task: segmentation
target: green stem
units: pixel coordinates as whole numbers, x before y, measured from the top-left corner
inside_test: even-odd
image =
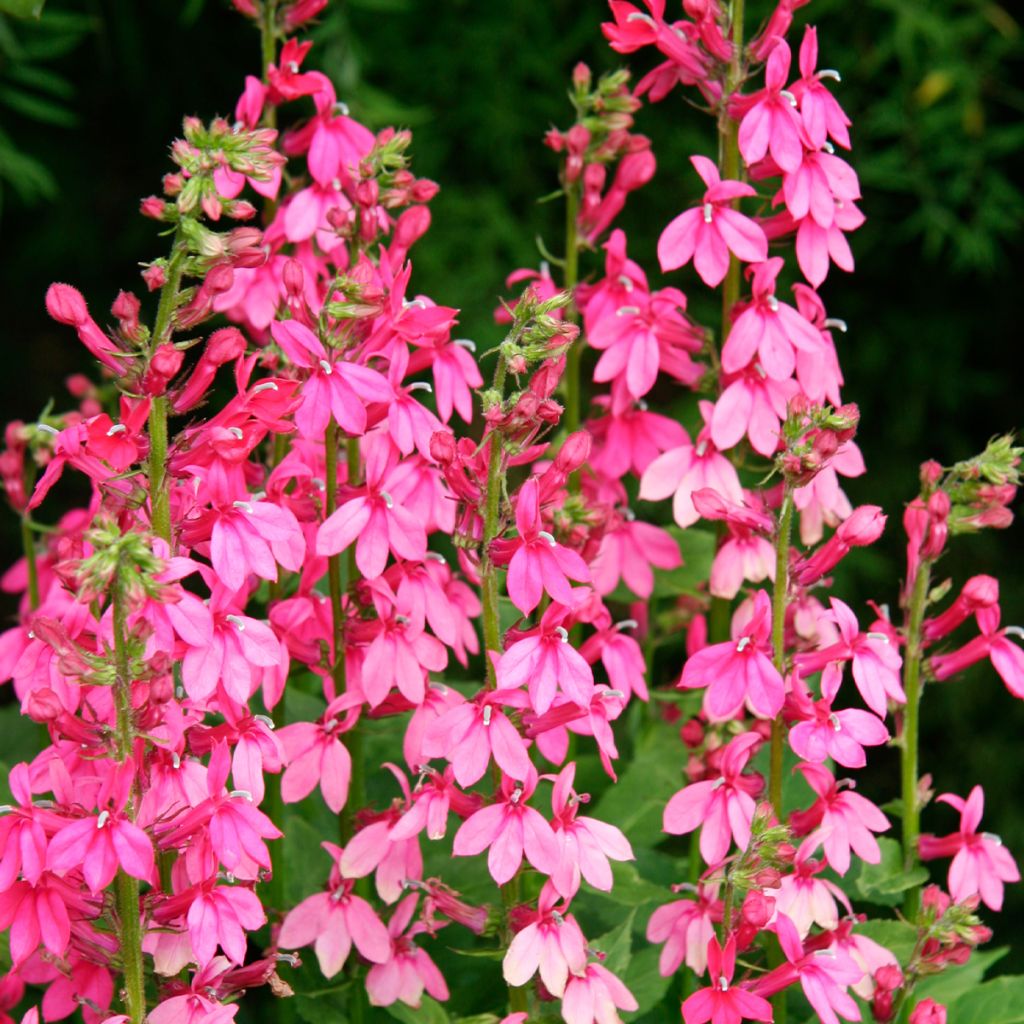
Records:
[[[336,684],[340,673],[344,673],[343,636],[343,615],[341,565],[341,553],[328,556],[328,581],[332,618],[332,630],[334,657],[333,672]],[[325,433],[325,520],[335,513],[337,506],[338,468],[338,425],[331,415]]]
[[[563,281],[565,291],[574,297],[576,287],[578,283],[578,261],[579,255],[578,222],[579,189],[576,183],[566,186],[566,238],[564,274]],[[571,434],[579,429],[581,420],[581,396],[580,365],[583,346],[583,338],[577,338],[567,351],[565,377],[565,409],[564,420],[567,432]],[[574,300],[566,309],[566,319],[578,323],[579,315]]]
[[[789,553],[794,507],[791,488],[787,482],[785,486],[776,540],[775,551],[776,562],[772,606],[772,635],[773,663],[780,674],[785,674],[785,620],[789,582]],[[780,716],[772,720],[769,785],[769,796],[777,819],[781,822],[783,818],[782,797],[782,770],[784,735],[784,727]]]
[[[36,558],[35,544],[28,511],[22,513],[21,522],[21,537],[27,569],[29,605],[34,612],[39,607],[40,601],[38,569]]]
[[[132,1024],[142,1024],[146,1015],[145,986],[139,906],[139,881],[120,868],[115,879],[118,943],[121,955],[124,984],[125,1005]],[[115,578],[112,595],[113,632],[116,674],[114,692],[116,715],[115,747],[118,759],[123,763],[132,756],[135,742],[134,713],[132,706],[131,671],[128,654],[124,584],[119,566]],[[134,819],[134,795],[125,807],[129,819]]]
[[[276,40],[277,36],[276,27],[277,0],[263,0],[260,25],[262,75],[264,82],[268,82],[268,67],[276,61]],[[267,106],[276,113],[276,109],[271,105]]]
[[[904,656],[904,688],[907,699],[903,714],[903,726],[900,746],[901,760],[902,828],[904,870],[911,871],[918,863],[918,840],[920,832],[920,805],[918,792],[919,714],[923,683],[921,676],[922,654],[922,624],[927,606],[931,572],[931,563],[925,562],[918,568],[907,616],[906,641]],[[916,918],[920,908],[920,886],[915,886],[906,892],[903,915],[913,922]]]
[[[168,405],[166,396],[157,396],[152,400],[149,416],[150,449],[148,467],[151,513],[151,523],[154,533],[162,538],[170,545],[172,540],[169,497],[166,473],[168,442]],[[170,339],[173,332],[173,316],[184,271],[187,251],[182,243],[179,229],[175,234],[165,282],[161,289],[156,317],[151,337],[151,353]]]

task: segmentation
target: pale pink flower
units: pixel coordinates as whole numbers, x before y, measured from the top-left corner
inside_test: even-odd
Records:
[[[707,187],[700,206],[686,211],[671,221],[661,234],[658,244],[658,256],[661,269],[666,272],[681,267],[692,259],[699,276],[710,287],[717,287],[724,278],[728,268],[730,251],[743,262],[756,263],[767,259],[768,251],[767,240],[762,229],[757,223],[732,208],[733,199],[755,195],[754,187],[737,181],[722,181],[717,166],[705,156],[691,156],[691,162]]]
[[[657,908],[652,914],[647,925],[646,938],[650,943],[664,943],[659,959],[659,973],[664,977],[672,977],[684,961],[698,976],[703,974],[707,965],[707,947],[715,935],[714,924],[722,920],[723,904],[717,897],[717,884],[697,885],[694,899],[677,900]]]
[[[755,805],[754,797],[763,789],[763,781],[757,775],[744,775],[743,771],[762,738],[756,733],[747,733],[736,737],[726,746],[721,757],[719,778],[691,783],[671,797],[664,810],[663,825],[665,831],[674,835],[686,834],[701,827],[700,852],[705,861],[712,866],[721,863],[729,850],[731,839],[742,851],[749,844]]]
[[[630,515],[625,517],[616,527],[604,533],[596,555],[590,564],[594,590],[603,597],[613,592],[621,580],[640,598],[649,598],[654,588],[654,575],[652,567],[664,570],[675,569],[682,565],[678,543],[669,532],[652,524],[637,520]]]
[[[286,507],[269,502],[254,499],[237,501],[229,508],[215,511],[210,540],[210,558],[217,575],[225,587],[233,591],[239,590],[250,573],[275,582],[278,578],[278,564],[292,572],[301,571],[306,551],[305,537],[295,515]]]
[[[351,771],[351,756],[337,735],[347,727],[337,718],[338,704],[345,699],[340,698],[331,704],[319,722],[297,722],[283,727],[277,734],[287,755],[287,765],[281,780],[281,797],[284,803],[293,803],[303,799],[319,785],[326,804],[336,814],[340,813],[347,800]]]
[[[984,808],[984,796],[982,787],[974,786],[966,801],[954,794],[943,794],[936,799],[950,805],[961,813],[960,831],[946,836],[922,835],[919,840],[920,858],[927,860],[949,856],[953,857],[948,876],[950,894],[957,903],[977,895],[985,905],[996,911],[1002,909],[1004,882],[1017,882],[1021,878],[1015,861],[998,836],[977,831]]]
[[[532,768],[525,782],[503,777],[500,800],[474,813],[461,826],[455,836],[453,850],[454,856],[474,856],[488,849],[488,868],[493,879],[500,885],[509,881],[520,867],[524,854],[531,865],[550,877],[557,869],[561,853],[558,842],[550,824],[540,813],[526,804],[535,789],[538,780]]]
[[[580,975],[585,971],[587,960],[587,946],[586,941],[573,915],[567,912],[568,902],[558,905],[558,893],[549,881],[542,888],[536,912],[531,912],[527,924],[516,933],[511,942],[503,960],[503,976],[508,984],[517,987],[523,986],[539,971],[541,980],[552,995],[562,998],[570,975]]]
[[[636,1000],[627,987],[613,974],[597,962],[587,965],[583,973],[571,975],[562,998],[561,1015],[566,1024],[623,1024],[616,1010],[636,1011],[638,1007]]]
[[[839,924],[839,914],[837,900],[845,906],[848,913],[851,909],[845,893],[833,882],[817,877],[825,868],[824,862],[811,859],[808,854],[818,844],[813,840],[802,843],[793,862],[793,871],[783,876],[775,893],[775,921],[784,920],[791,923],[801,938],[806,937],[815,923],[825,930],[832,930]]]

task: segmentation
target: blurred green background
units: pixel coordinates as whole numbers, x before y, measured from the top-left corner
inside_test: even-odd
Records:
[[[1021,425],[1021,276],[1024,269],[1024,34],[1009,6],[974,0],[816,0],[798,12],[798,23],[819,25],[820,65],[843,72],[837,95],[854,122],[852,163],[860,175],[868,224],[851,239],[859,267],[852,277],[834,271],[821,290],[831,314],[848,320],[851,331],[840,341],[848,401],[859,402],[868,475],[848,486],[853,501],[882,504],[892,515],[885,539],[844,566],[838,589],[863,615],[866,598],[895,603],[902,562],[899,518],[903,502],[915,492],[917,465],[930,456],[948,464],[981,449],[989,436]],[[83,348],[44,314],[43,295],[51,280],[68,280],[84,292],[100,322],[119,287],[141,290],[136,264],[163,252],[153,226],[135,213],[140,197],[156,191],[183,114],[231,114],[245,73],[258,73],[259,37],[220,0],[164,4],[126,0],[48,0],[39,21],[0,16],[0,232],[3,237],[0,398],[5,419],[33,419],[51,396],[64,406],[63,377],[88,367]],[[557,187],[555,157],[540,144],[546,127],[569,123],[568,75],[578,59],[601,71],[621,64],[599,32],[607,10],[602,0],[334,0],[321,20],[313,63],[329,72],[354,115],[376,128],[393,122],[414,129],[414,170],[441,183],[432,230],[414,251],[416,289],[462,310],[460,333],[487,346],[501,335],[490,316],[509,270],[538,263],[536,236],[558,251],[562,209],[536,200]],[[930,688],[925,702],[925,764],[939,789],[965,793],[978,780],[987,791],[986,827],[999,832],[1024,864],[1024,815],[1018,798],[1024,769],[1024,711],[986,665],[955,685]],[[676,97],[639,113],[636,128],[653,138],[660,169],[652,183],[633,197],[623,217],[632,256],[651,269],[660,227],[695,198],[689,153],[714,153],[713,125]],[[961,540],[939,568],[959,583],[975,571],[996,574],[1003,583],[1004,623],[1024,621],[1020,528],[1011,532]],[[1024,971],[1024,888],[1017,886],[995,924],[998,938],[1018,947],[1005,968]],[[898,790],[895,758],[886,753],[863,786],[883,800]],[[672,279],[714,323],[706,292],[688,270]],[[1,536],[5,565],[18,556],[14,521],[7,519]],[[951,811],[929,809],[924,826],[944,833],[955,825]],[[632,61],[638,77],[653,61],[642,53]],[[769,7],[751,1],[753,21]]]

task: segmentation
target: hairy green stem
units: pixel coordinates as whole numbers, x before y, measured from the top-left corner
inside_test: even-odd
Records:
[[[789,553],[794,507],[791,487],[787,482],[785,486],[775,546],[775,558],[776,562],[772,604],[772,637],[773,663],[781,675],[785,673],[785,620],[789,582]],[[782,771],[784,727],[780,716],[772,720],[769,786],[769,797],[778,821],[782,821]]]
[[[922,625],[928,601],[931,573],[931,564],[925,561],[918,569],[907,613],[906,641],[904,655],[904,688],[907,699],[903,714],[903,725],[900,745],[901,765],[902,827],[904,869],[909,872],[919,863],[918,840],[920,832],[920,806],[918,790],[919,716],[923,682],[921,678],[922,652]],[[914,886],[906,892],[903,915],[913,922],[920,910],[920,886]]]
[[[123,972],[125,1005],[132,1024],[142,1024],[146,1015],[145,985],[139,903],[140,889],[138,880],[119,868],[115,881],[117,912],[117,932]],[[132,705],[131,674],[128,652],[124,585],[119,565],[112,592],[112,613],[116,675],[114,689],[116,716],[115,746],[118,759],[123,763],[132,756],[135,742],[134,713]],[[134,819],[134,795],[125,807],[128,818]]]
[[[564,289],[574,299],[565,309],[566,319],[578,323],[579,315],[575,302],[575,292],[578,281],[578,262],[579,256],[578,223],[579,187],[577,183],[566,185],[565,262],[563,280]],[[566,357],[565,382],[565,409],[564,420],[567,432],[571,434],[579,429],[581,421],[581,391],[580,366],[582,351],[584,346],[582,338],[577,338],[569,348]]]
[[[151,403],[148,423],[150,443],[148,467],[151,513],[151,523],[154,533],[170,545],[172,540],[169,497],[166,473],[166,465],[168,446],[168,405],[166,395],[154,397]],[[180,229],[175,234],[164,284],[161,289],[156,317],[151,337],[151,353],[170,339],[173,332],[173,316],[184,271],[187,251],[182,243]]]
[[[32,611],[38,609],[40,602],[38,567],[36,559],[35,543],[27,510],[21,517],[21,537],[27,571],[29,606]]]

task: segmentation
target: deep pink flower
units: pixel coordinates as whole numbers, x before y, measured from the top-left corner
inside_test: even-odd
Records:
[[[957,903],[977,895],[985,905],[996,911],[1002,908],[1004,882],[1016,882],[1020,880],[1019,870],[1012,856],[995,834],[977,832],[984,808],[984,796],[982,787],[974,786],[966,801],[954,794],[943,794],[936,799],[953,807],[961,813],[960,831],[944,837],[921,835],[919,842],[920,857],[925,860],[953,856],[949,871],[949,892]]]
[[[210,885],[202,887],[189,907],[187,917],[188,931],[195,958],[201,967],[210,964],[219,946],[234,964],[243,964],[246,954],[247,932],[256,930],[266,923],[266,916],[259,899],[252,890],[239,886]]]
[[[768,258],[767,240],[761,227],[755,222],[732,208],[733,199],[755,195],[754,187],[737,181],[721,180],[718,169],[712,161],[702,156],[691,156],[691,162],[707,187],[701,206],[686,211],[671,221],[661,234],[658,244],[658,256],[661,269],[666,272],[681,267],[692,259],[699,275],[708,287],[717,287],[724,278],[728,268],[730,251],[743,262],[756,263]]]
[[[817,149],[823,149],[828,136],[845,149],[850,149],[849,127],[850,121],[836,100],[821,81],[826,78],[839,79],[839,73],[831,69],[816,70],[818,58],[818,44],[815,26],[806,26],[799,53],[799,68],[802,76],[792,87],[792,91],[798,102],[803,126],[811,145]]]
[[[866,764],[865,746],[878,746],[888,741],[889,733],[883,722],[871,712],[853,708],[833,711],[832,702],[835,695],[823,679],[823,697],[818,701],[813,700],[804,682],[797,678],[789,695],[786,715],[797,719],[790,729],[788,737],[790,745],[796,754],[807,761],[820,764],[830,757],[845,767],[860,768]],[[839,678],[838,673],[832,673],[830,677],[838,686]]]
[[[322,719],[318,723],[298,722],[283,727],[277,734],[287,755],[287,766],[281,780],[281,798],[286,803],[294,803],[304,798],[319,785],[327,806],[336,814],[340,813],[347,800],[351,771],[351,756],[337,735],[346,728],[337,717],[337,705],[346,698],[340,698],[330,705]]]
[[[773,1019],[771,1006],[768,1001],[739,985],[731,985],[735,971],[736,941],[735,935],[730,935],[723,950],[716,936],[711,938],[707,946],[707,964],[711,986],[700,990],[689,996],[682,1005],[682,1013],[685,1024],[739,1024],[744,1020],[769,1022]]]
[[[785,41],[779,38],[767,58],[765,74],[766,88],[746,99],[750,104],[740,124],[738,135],[739,148],[745,162],[749,165],[759,162],[770,152],[773,161],[785,172],[795,171],[799,165],[803,154],[800,117],[796,110],[796,99],[785,90],[791,62],[791,52]]]
[[[745,705],[757,716],[770,719],[776,717],[782,709],[785,695],[785,686],[782,676],[771,661],[771,604],[767,593],[759,590],[755,596],[752,616],[737,639],[707,646],[689,657],[684,665],[679,687],[687,689],[706,688],[703,703],[704,711],[713,722],[731,719]]]

